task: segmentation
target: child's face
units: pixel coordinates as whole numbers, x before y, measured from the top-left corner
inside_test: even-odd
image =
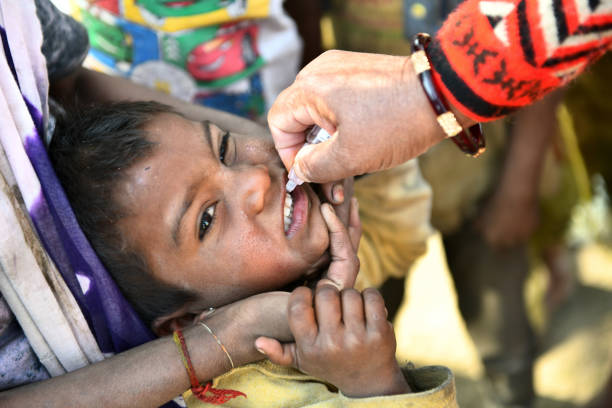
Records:
[[[148,158],[139,161],[126,172],[127,179],[118,186],[116,198],[130,213],[118,224],[129,243],[142,253],[157,279],[200,293],[208,306],[219,306],[259,292],[281,288],[312,271],[312,265],[322,257],[328,246],[328,232],[320,211],[320,201],[309,186],[299,187],[292,195],[292,216],[284,220],[286,172],[268,135],[246,135],[226,132],[214,126],[190,121],[174,114],[161,114],[146,126],[149,140],[157,144]]]

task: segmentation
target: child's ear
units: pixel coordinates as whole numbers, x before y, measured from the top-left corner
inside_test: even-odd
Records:
[[[187,306],[186,306],[170,314],[156,318],[152,323],[151,327],[154,333],[159,337],[172,334],[176,330],[181,330],[189,326],[193,325],[198,314],[193,312],[189,311]]]

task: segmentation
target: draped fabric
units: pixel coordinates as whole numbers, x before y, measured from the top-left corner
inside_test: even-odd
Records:
[[[5,198],[23,200],[23,208],[13,202],[14,218],[19,219],[19,212],[24,210],[27,214],[20,224],[3,220],[3,227],[10,234],[4,234],[2,245],[3,249],[2,268],[3,273],[25,282],[37,280],[36,275],[57,267],[59,284],[68,288],[61,296],[69,298],[75,312],[79,307],[85,322],[82,328],[89,328],[101,352],[107,354],[117,353],[155,338],[127,302],[91,247],[79,226],[53,169],[45,148],[44,138],[48,122],[48,83],[45,59],[41,52],[43,38],[36,14],[36,3],[32,0],[14,1],[0,0],[0,96],[0,140],[3,153],[3,188],[8,191]],[[17,262],[22,259],[8,244],[15,244],[22,225],[33,226],[45,250],[37,259],[38,268],[25,267]],[[26,238],[24,242],[34,247],[38,243]],[[31,302],[21,299],[26,310]],[[38,280],[42,283],[53,280],[47,277]],[[5,297],[11,308],[16,307]],[[33,311],[27,309],[27,315],[32,315]],[[66,371],[75,367],[69,364]],[[17,316],[22,325],[23,317]],[[47,254],[53,262],[48,262]]]

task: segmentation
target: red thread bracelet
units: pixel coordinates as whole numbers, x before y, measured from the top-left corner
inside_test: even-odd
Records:
[[[242,396],[246,398],[246,394],[236,390],[226,389],[217,389],[212,387],[212,383],[210,381],[203,385],[199,383],[188,352],[184,337],[180,330],[176,330],[173,334],[174,341],[178,348],[184,365],[187,371],[190,380],[192,393],[199,399],[204,402],[219,405],[239,396]]]
[[[424,33],[420,33],[415,36],[412,46],[412,53],[410,57],[421,84],[430,104],[437,116],[437,120],[445,133],[464,153],[476,157],[485,151],[485,141],[480,123],[471,126],[468,130],[462,128],[455,116],[449,109],[445,100],[440,97],[440,93],[433,80],[429,58],[426,51],[426,48],[430,41],[430,36]]]

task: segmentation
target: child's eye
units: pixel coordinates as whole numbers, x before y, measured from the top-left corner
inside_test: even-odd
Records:
[[[226,164],[226,160],[225,162],[227,150],[229,137],[230,133],[226,132],[223,136],[221,142],[219,146],[219,158],[222,163]]]
[[[212,223],[214,218],[215,209],[215,205],[207,207],[202,216],[199,223],[199,229],[198,236],[201,241]]]

